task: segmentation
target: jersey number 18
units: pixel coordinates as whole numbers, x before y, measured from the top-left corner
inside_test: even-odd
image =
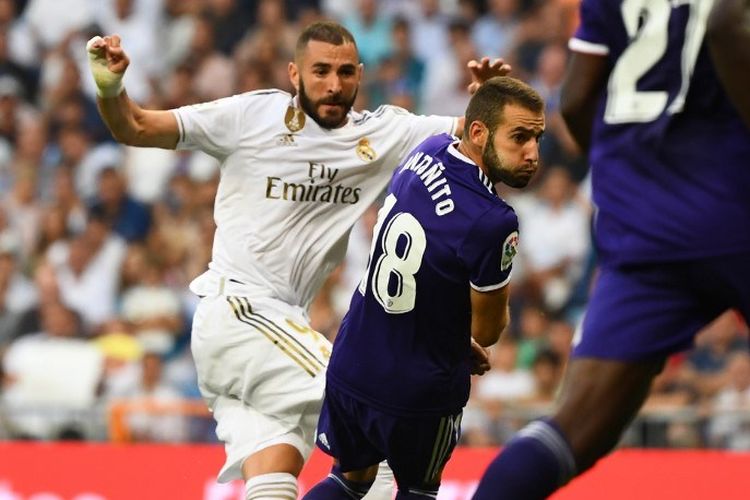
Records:
[[[373,230],[373,235],[368,266],[364,276],[359,286],[359,292],[364,296],[367,290],[368,279],[375,251],[379,245],[381,253],[374,265],[373,276],[371,284],[372,294],[385,311],[391,314],[400,314],[408,312],[414,308],[416,299],[416,282],[415,275],[420,268],[426,247],[426,235],[424,229],[414,216],[405,212],[398,212],[388,220],[380,237],[381,229],[398,199],[390,193],[379,212],[377,222]],[[401,249],[397,248],[400,240],[404,242]]]

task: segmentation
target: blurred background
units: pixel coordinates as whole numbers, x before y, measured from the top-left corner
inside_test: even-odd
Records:
[[[123,147],[114,142],[96,112],[94,86],[87,69],[85,42],[95,34],[120,34],[132,62],[124,80],[130,96],[146,107],[166,109],[268,87],[291,90],[286,71],[300,28],[323,17],[341,21],[356,37],[366,73],[355,107],[369,109],[391,102],[417,113],[461,115],[468,101],[466,62],[480,56],[503,57],[514,66],[512,74],[531,83],[547,101],[547,131],[542,143],[542,169],[527,191],[502,190],[502,196],[517,210],[522,241],[512,276],[512,324],[492,351],[492,371],[475,380],[463,421],[464,446],[499,446],[529,420],[550,410],[596,268],[591,242],[586,164],[558,113],[559,88],[568,57],[567,40],[576,27],[576,0],[0,0],[0,440],[69,440],[129,442],[215,442],[213,423],[199,397],[189,348],[190,320],[198,299],[187,290],[188,282],[203,271],[210,259],[214,224],[211,210],[218,180],[218,163],[204,154]],[[750,361],[747,325],[730,310],[699,335],[695,350],[673,357],[656,382],[644,410],[625,437],[623,446],[750,450]],[[352,232],[347,261],[332,274],[311,307],[312,326],[332,340],[365,265],[377,208],[373,205]]]

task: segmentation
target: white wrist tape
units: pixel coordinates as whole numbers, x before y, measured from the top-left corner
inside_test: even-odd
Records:
[[[93,48],[93,44],[102,40],[101,36],[95,36],[88,41],[86,47],[88,56],[89,66],[97,88],[97,95],[104,98],[115,97],[119,95],[124,89],[122,81],[123,73],[115,73],[109,70],[106,57],[103,51]]]

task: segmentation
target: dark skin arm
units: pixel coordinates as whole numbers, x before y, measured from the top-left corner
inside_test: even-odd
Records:
[[[598,102],[594,97],[598,95],[606,85],[609,72],[606,56],[586,54],[573,52],[566,72],[561,91],[561,113],[565,122],[573,137],[583,151],[588,151],[590,146],[592,127]]]
[[[709,18],[706,38],[714,66],[727,94],[746,124],[750,129],[750,0],[716,0]]]

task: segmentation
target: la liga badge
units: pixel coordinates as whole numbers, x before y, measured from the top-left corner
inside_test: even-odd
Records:
[[[519,236],[518,231],[514,231],[507,237],[503,244],[502,250],[501,265],[501,270],[505,271],[509,269],[516,254],[517,254],[518,250],[517,251]]]

